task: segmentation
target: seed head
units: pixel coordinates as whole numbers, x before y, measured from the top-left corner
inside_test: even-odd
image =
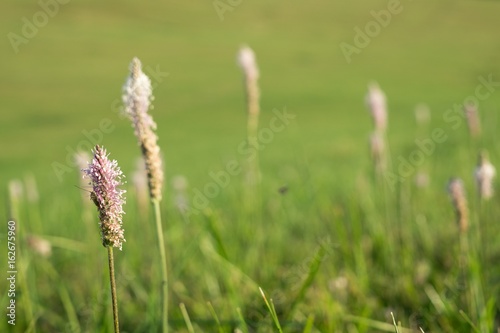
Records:
[[[122,247],[122,242],[125,242],[122,225],[122,216],[124,213],[122,207],[125,202],[124,196],[125,190],[118,189],[123,183],[122,178],[124,177],[118,165],[116,160],[110,161],[105,149],[97,145],[94,147],[94,154],[92,162],[88,164],[88,168],[82,170],[85,176],[90,180],[89,185],[93,186],[90,195],[91,199],[97,207],[99,214],[102,243],[105,247],[109,246],[118,247],[121,251]]]
[[[238,53],[238,63],[242,70],[244,75],[246,92],[248,119],[248,130],[252,136],[257,129],[258,123],[258,118],[260,111],[259,103],[260,93],[258,83],[259,73],[256,62],[255,55],[252,49],[246,46],[243,46]]]
[[[238,54],[238,63],[248,80],[257,80],[259,77],[259,71],[257,66],[255,54],[251,48],[247,46],[242,46]]]
[[[488,155],[486,151],[479,153],[478,164],[475,170],[474,174],[479,195],[481,199],[487,200],[492,197],[494,192],[493,187],[493,180],[496,174],[496,171],[493,165],[489,162]]]
[[[479,115],[478,106],[477,105],[473,103],[469,103],[469,104],[464,105],[464,111],[466,118],[469,130],[471,137],[476,138],[480,136],[481,132],[481,124]]]
[[[462,180],[458,178],[452,178],[448,184],[448,190],[456,215],[457,223],[459,227],[460,232],[465,233],[468,228],[468,210],[467,203],[464,186]]]
[[[376,82],[371,82],[368,87],[368,93],[366,97],[366,104],[371,114],[374,124],[375,130],[384,133],[387,127],[387,114],[386,97],[384,93]]]
[[[162,197],[163,175],[162,163],[160,155],[160,149],[157,143],[158,138],[154,131],[156,130],[156,124],[148,112],[152,98],[151,80],[142,72],[141,63],[138,58],[134,58],[130,66],[130,74],[123,88],[123,93],[124,113],[132,122],[145,162],[148,175],[148,182],[151,199],[160,201]]]

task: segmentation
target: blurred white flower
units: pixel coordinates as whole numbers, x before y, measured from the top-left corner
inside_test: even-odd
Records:
[[[487,152],[483,152],[479,155],[478,164],[474,172],[474,176],[476,181],[476,184],[480,198],[487,200],[492,197],[494,192],[493,187],[493,180],[496,174],[496,171],[493,165],[489,162]]]
[[[366,104],[372,116],[373,121],[376,130],[383,133],[387,127],[387,112],[386,97],[384,93],[376,82],[371,82],[368,87],[368,93],[366,97]]]
[[[259,73],[256,62],[255,54],[252,49],[247,46],[242,46],[238,54],[238,63],[248,80],[255,80],[259,78]]]

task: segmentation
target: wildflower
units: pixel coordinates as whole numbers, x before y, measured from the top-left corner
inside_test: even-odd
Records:
[[[125,242],[122,225],[122,216],[124,213],[122,207],[125,202],[123,195],[125,191],[118,188],[123,183],[122,178],[124,177],[118,165],[116,160],[110,161],[105,149],[96,145],[92,162],[88,164],[88,168],[82,170],[86,177],[90,179],[89,185],[93,186],[90,197],[98,209],[99,214],[102,244],[106,247],[110,246],[122,249],[122,242]]]
[[[366,97],[366,103],[369,110],[372,116],[373,122],[374,122],[375,130],[384,133],[387,127],[387,114],[386,97],[384,93],[376,82],[371,82],[368,88],[368,93]]]
[[[156,130],[156,124],[151,116],[148,112],[152,98],[151,80],[142,72],[140,59],[134,58],[130,66],[130,74],[123,88],[124,113],[132,122],[145,162],[148,175],[148,181],[150,196],[153,200],[161,201],[162,197],[163,176],[162,163],[160,153],[160,149],[157,143],[158,138],[154,131]]]
[[[464,105],[464,111],[466,118],[469,130],[471,137],[476,138],[481,135],[481,126],[478,109],[477,105],[473,103],[469,103],[469,104]]]
[[[160,202],[162,198],[163,177],[162,162],[160,155],[160,149],[157,143],[158,138],[154,131],[156,130],[156,124],[148,113],[152,97],[151,80],[142,72],[140,59],[134,58],[130,66],[130,74],[125,83],[123,90],[124,113],[131,119],[141,150],[144,159],[147,172],[150,198],[154,207],[157,230],[158,243],[160,252],[160,260],[162,279],[161,283],[162,301],[162,325],[164,333],[168,331],[168,285],[165,243],[163,239],[163,229],[161,221],[161,215]]]
[[[493,195],[493,180],[495,176],[496,172],[495,168],[489,161],[487,152],[483,152],[479,155],[477,168],[475,170],[474,174],[478,191],[480,198],[486,200],[490,199]]]
[[[245,77],[246,94],[247,100],[248,123],[250,135],[254,135],[253,131],[256,131],[258,122],[258,116],[260,112],[259,107],[259,92],[258,83],[259,73],[256,62],[255,55],[252,49],[244,45],[240,50],[238,54],[238,63],[242,70]]]
[[[245,75],[248,80],[257,80],[259,77],[259,73],[256,62],[255,54],[252,49],[247,46],[243,46],[240,50],[238,54],[238,64],[242,69]]]
[[[448,191],[452,201],[453,206],[455,210],[457,222],[459,229],[462,233],[466,232],[468,228],[468,212],[467,203],[464,186],[462,180],[458,178],[452,178],[448,184]]]

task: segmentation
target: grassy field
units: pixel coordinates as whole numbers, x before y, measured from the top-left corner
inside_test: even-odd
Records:
[[[27,21],[33,23],[43,8],[36,2],[5,0],[0,15],[2,74],[0,78],[0,178],[3,221],[0,236],[1,276],[7,276],[7,222],[12,208],[17,227],[16,326],[9,325],[5,314],[0,322],[0,332],[112,332],[106,251],[100,244],[96,210],[81,203],[80,172],[72,165],[73,151],[99,143],[105,146],[128,177],[124,223],[126,243],[115,255],[122,332],[158,332],[160,327],[158,252],[152,210],[141,210],[133,186],[133,173],[140,153],[130,123],[118,116],[122,89],[132,57],[138,56],[155,86],[152,115],[158,125],[159,142],[165,162],[166,181],[162,206],[169,269],[170,325],[172,332],[278,332],[258,288],[273,300],[284,332],[395,332],[390,312],[401,322],[401,332],[492,332],[498,328],[500,271],[496,266],[500,255],[497,196],[488,202],[479,202],[472,175],[480,149],[488,149],[492,164],[500,163],[498,138],[500,91],[500,45],[497,1],[401,1],[395,14],[347,62],[341,43],[356,45],[356,31],[376,21],[372,12],[388,11],[394,1],[315,2],[297,1],[242,1],[220,16],[212,1],[197,2],[73,1],[61,5],[29,38],[23,33]],[[247,156],[237,149],[246,137],[245,99],[241,72],[235,61],[240,45],[249,44],[256,53],[261,75],[261,129],[268,127],[277,109],[295,116],[285,128],[265,144],[259,156],[262,179],[256,202],[249,202],[242,173],[230,178],[229,184],[199,209],[196,194],[234,159],[244,166]],[[373,126],[364,102],[368,83],[375,79],[387,94],[389,110],[388,140],[392,162],[385,177],[374,177],[368,142]],[[470,212],[470,231],[460,236],[446,188],[450,176],[464,179]],[[479,102],[483,131],[481,138],[471,139],[464,119],[451,111],[478,91],[490,93]],[[401,163],[419,149],[414,140],[431,138],[437,128],[447,138],[436,145],[419,168],[403,173]],[[35,178],[40,199],[28,200],[27,192],[9,205],[8,185],[13,179],[25,182]],[[51,241],[53,254],[45,258],[28,246],[32,235]],[[426,127],[416,128],[414,108],[425,102],[431,109],[431,121]],[[183,215],[175,204],[181,194],[195,210]],[[427,172],[430,183],[423,189],[414,185],[417,172]],[[3,310],[9,304],[8,284],[0,283],[0,299]],[[173,188],[176,176],[184,176],[189,185],[184,194]],[[12,33],[24,38],[22,44],[11,45]],[[190,328],[179,304],[184,304],[194,329]],[[104,120],[110,129],[96,134]]]

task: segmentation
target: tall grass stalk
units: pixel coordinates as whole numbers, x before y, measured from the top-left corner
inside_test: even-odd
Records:
[[[462,180],[455,178],[449,182],[449,191],[455,211],[459,235],[459,262],[460,278],[459,283],[463,285],[464,290],[462,302],[469,309],[469,314],[480,326],[484,324],[480,320],[481,313],[485,310],[485,305],[483,285],[483,275],[480,268],[481,260],[480,249],[476,248],[476,242],[481,249],[481,237],[473,237],[469,224],[469,210],[464,186]],[[469,239],[476,241],[470,244]]]
[[[110,278],[110,282],[112,298],[113,321],[113,324],[115,333],[119,333],[119,323],[118,310],[117,295],[115,278],[114,261],[113,248],[109,246],[107,247],[108,253],[109,272]]]
[[[142,64],[138,58],[134,58],[130,65],[130,74],[123,88],[124,113],[132,122],[134,129],[145,163],[148,179],[149,193],[155,212],[155,218],[160,256],[161,278],[162,312],[162,330],[164,333],[168,332],[168,293],[167,260],[161,216],[160,204],[162,197],[163,180],[164,178],[159,145],[157,144],[158,138],[154,131],[156,130],[156,124],[150,114],[148,113],[152,98],[152,88],[150,79],[142,72]]]
[[[490,236],[491,227],[489,221],[491,217],[489,213],[490,201],[494,194],[494,189],[493,182],[496,175],[496,168],[489,162],[488,151],[484,150],[480,152],[477,165],[474,171],[474,176],[476,184],[477,196],[476,207],[478,210],[477,236],[478,244],[478,261],[487,262],[490,258],[490,243],[492,239]],[[482,272],[484,284],[483,291],[488,295],[488,283],[490,280],[490,269],[486,268]]]
[[[249,333],[249,330],[246,322],[241,310],[241,308],[237,308],[237,312],[239,321],[241,326],[240,327],[241,331],[244,333]]]
[[[23,188],[22,183],[19,179],[14,179],[9,181],[8,186],[8,213],[9,219],[19,220],[21,218],[20,214],[20,210],[21,202],[23,199]]]
[[[223,333],[224,331],[221,325],[220,319],[219,318],[211,302],[207,302],[207,305],[210,313],[214,319],[216,324],[217,324],[217,328],[219,333]]]
[[[99,214],[102,245],[107,248],[111,290],[113,314],[113,320],[115,333],[119,332],[119,324],[116,285],[115,281],[113,247],[118,247],[121,251],[123,242],[125,242],[124,233],[122,226],[122,216],[124,213],[122,207],[125,202],[123,195],[126,192],[118,187],[124,184],[122,180],[123,175],[115,160],[110,162],[106,150],[97,145],[94,149],[94,156],[92,162],[88,164],[88,168],[82,170],[86,177],[90,179],[90,183],[92,190],[90,197],[98,209]]]
[[[184,320],[186,324],[187,329],[189,333],[194,333],[195,331],[188,313],[186,307],[184,303],[180,303],[179,307],[180,307]]]
[[[399,329],[399,325],[396,322],[393,312],[389,313],[391,314],[392,320],[395,330],[396,333],[400,333]]]
[[[163,230],[161,216],[160,201],[156,200],[152,200],[153,205],[154,207],[158,241],[160,255],[161,267],[161,275],[162,279],[161,284],[162,306],[162,314],[163,332],[168,332],[168,282],[167,259],[165,245],[163,234]]]
[[[380,88],[377,82],[371,82],[368,86],[368,92],[365,98],[365,102],[371,116],[374,128],[374,130],[370,137],[370,148],[374,169],[375,176],[378,183],[384,182],[384,176],[388,166],[389,161],[388,158],[386,132],[388,124],[388,117],[386,97],[385,93]]]
[[[270,313],[273,321],[276,327],[280,333],[283,333],[283,330],[279,321],[279,319],[273,302],[271,298],[269,302],[263,290],[259,286],[259,290]]]
[[[475,140],[479,139],[481,135],[482,130],[481,129],[481,125],[479,113],[477,104],[474,103],[464,104],[464,112],[467,122],[469,133],[471,138]]]

